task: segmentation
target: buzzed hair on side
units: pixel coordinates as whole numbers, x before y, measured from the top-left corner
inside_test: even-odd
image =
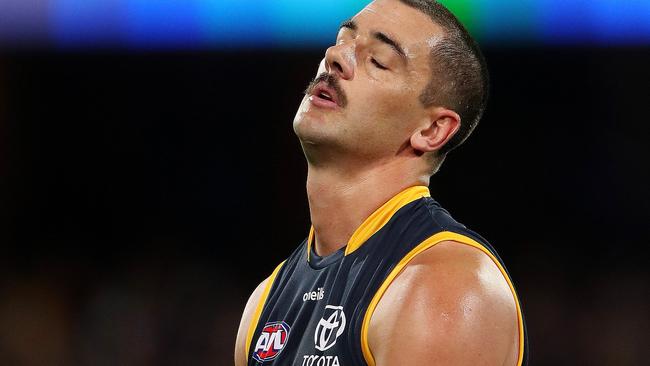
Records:
[[[439,2],[434,0],[400,0],[403,4],[419,10],[430,17],[434,23],[440,26],[444,33],[442,37],[432,48],[431,57],[432,74],[429,83],[420,96],[421,103],[425,106],[439,105],[455,111],[461,118],[460,128],[456,134],[437,152],[433,172],[437,171],[448,152],[462,144],[476,127],[480,120],[486,107],[489,90],[489,77],[484,57],[476,42],[455,15]]]

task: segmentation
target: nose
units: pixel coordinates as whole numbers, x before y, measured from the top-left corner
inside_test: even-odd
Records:
[[[354,76],[355,62],[356,64],[354,44],[338,44],[330,47],[326,50],[325,57],[325,64],[327,72],[331,74],[334,74],[344,80],[351,80]]]

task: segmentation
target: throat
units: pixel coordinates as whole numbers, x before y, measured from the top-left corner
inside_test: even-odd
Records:
[[[350,239],[365,220],[378,208],[397,194],[408,187],[422,184],[414,179],[405,179],[409,176],[403,172],[388,168],[371,170],[354,174],[345,174],[332,169],[316,169],[310,166],[307,181],[307,192],[312,226],[314,231],[312,244],[316,253],[320,256],[327,256],[348,245]]]

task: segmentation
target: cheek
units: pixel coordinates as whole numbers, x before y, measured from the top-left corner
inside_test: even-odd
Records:
[[[376,119],[388,122],[394,121],[405,122],[400,125],[408,124],[408,121],[414,117],[414,113],[417,109],[417,98],[413,95],[412,91],[401,88],[392,88],[388,89],[378,85],[370,89],[362,102],[361,100],[360,106],[374,116]]]

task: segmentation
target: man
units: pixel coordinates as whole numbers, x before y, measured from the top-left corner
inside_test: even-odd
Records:
[[[526,337],[520,305],[514,287],[498,255],[484,239],[457,222],[428,195],[429,177],[436,172],[448,152],[466,139],[482,115],[487,97],[487,71],[479,49],[456,18],[437,2],[424,0],[376,0],[341,26],[335,45],[328,48],[314,81],[310,85],[294,120],[294,129],[301,142],[308,165],[307,189],[312,225],[308,238],[253,292],[244,311],[236,341],[235,365],[291,365],[314,366],[357,365],[395,366],[424,365],[520,365],[526,362]]]

